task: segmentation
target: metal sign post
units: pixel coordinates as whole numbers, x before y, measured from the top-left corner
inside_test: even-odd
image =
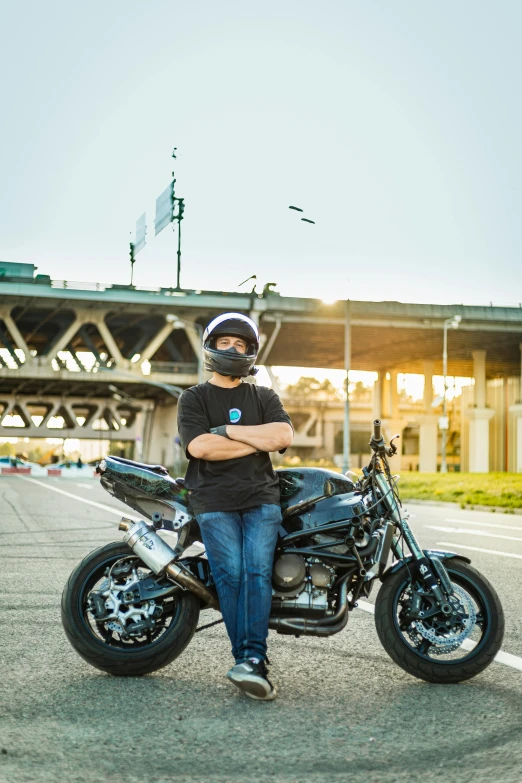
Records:
[[[185,206],[184,198],[176,198],[174,189],[176,180],[174,178],[169,186],[156,200],[155,235],[159,233],[168,225],[173,222],[177,223],[178,238],[177,247],[177,273],[176,290],[180,292],[181,256],[181,221],[183,217]]]
[[[143,213],[136,222],[136,230],[135,241],[130,243],[130,252],[131,274],[130,285],[133,286],[133,271],[137,253],[145,247],[146,241],[146,213]]]
[[[180,198],[176,200],[178,209],[175,218],[177,222],[178,226],[178,235],[177,258],[177,279],[176,290],[179,291],[181,290],[180,285],[181,261],[181,220],[183,219],[184,207],[184,198]]]
[[[345,303],[345,330],[344,341],[345,357],[344,361],[345,367],[345,393],[346,391],[344,418],[343,441],[343,472],[345,473],[350,467],[350,411],[349,388],[349,373],[351,365],[351,336],[350,301],[348,298]]]

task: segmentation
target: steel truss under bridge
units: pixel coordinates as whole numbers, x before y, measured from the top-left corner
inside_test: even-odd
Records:
[[[138,402],[121,402],[105,398],[101,399],[76,397],[60,397],[48,396],[40,399],[24,395],[0,395],[0,437],[53,438],[84,438],[95,439],[116,437],[120,440],[134,441],[139,430],[139,417],[153,408],[153,402],[145,400]]]

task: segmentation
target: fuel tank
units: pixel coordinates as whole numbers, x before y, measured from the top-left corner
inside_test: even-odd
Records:
[[[279,469],[275,472],[279,478],[281,505],[283,517],[291,515],[317,500],[354,492],[355,487],[352,481],[343,475],[327,469],[311,467]]]
[[[316,528],[329,523],[357,518],[365,513],[365,507],[359,494],[355,492],[355,487],[352,481],[343,475],[326,469],[319,468],[277,469],[281,496],[281,504],[284,528],[287,533]]]

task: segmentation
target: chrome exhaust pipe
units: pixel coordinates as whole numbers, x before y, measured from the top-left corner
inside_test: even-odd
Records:
[[[275,629],[271,624],[270,627],[283,635],[292,635],[296,636],[305,635],[317,637],[324,637],[333,635],[339,632],[345,628],[348,622],[348,613],[346,613],[343,619],[338,623],[334,625],[322,626],[314,626],[310,627],[307,620],[304,617],[299,625],[297,623],[284,625]]]
[[[166,567],[166,575],[174,581],[192,592],[202,600],[208,608],[213,608],[219,610],[219,603],[217,597],[210,591],[206,587],[203,583],[189,572],[173,562]]]
[[[143,521],[135,523],[123,517],[119,525],[119,529],[125,532],[124,541],[141,560],[157,575],[165,575],[179,585],[195,594],[210,608],[220,609],[217,598],[202,582],[181,566],[174,562],[176,558],[176,553],[152,528]]]

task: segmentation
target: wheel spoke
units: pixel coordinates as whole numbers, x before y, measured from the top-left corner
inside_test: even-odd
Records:
[[[111,565],[104,564],[99,570],[94,570],[84,584],[82,595],[82,610],[84,618],[91,632],[98,640],[112,649],[127,650],[143,647],[149,647],[159,640],[169,628],[180,607],[180,595],[171,595],[157,605],[162,614],[155,618],[154,628],[144,631],[141,638],[129,637],[106,627],[103,619],[98,620],[89,598],[91,592],[100,592],[107,588],[107,578],[111,572],[115,588],[121,587],[123,591],[127,583],[127,575],[112,572],[110,568],[119,561],[124,561],[135,566],[139,563],[139,558],[119,557],[114,559]],[[140,569],[139,576],[146,578],[153,575],[149,569]],[[139,603],[135,606],[139,608]]]

